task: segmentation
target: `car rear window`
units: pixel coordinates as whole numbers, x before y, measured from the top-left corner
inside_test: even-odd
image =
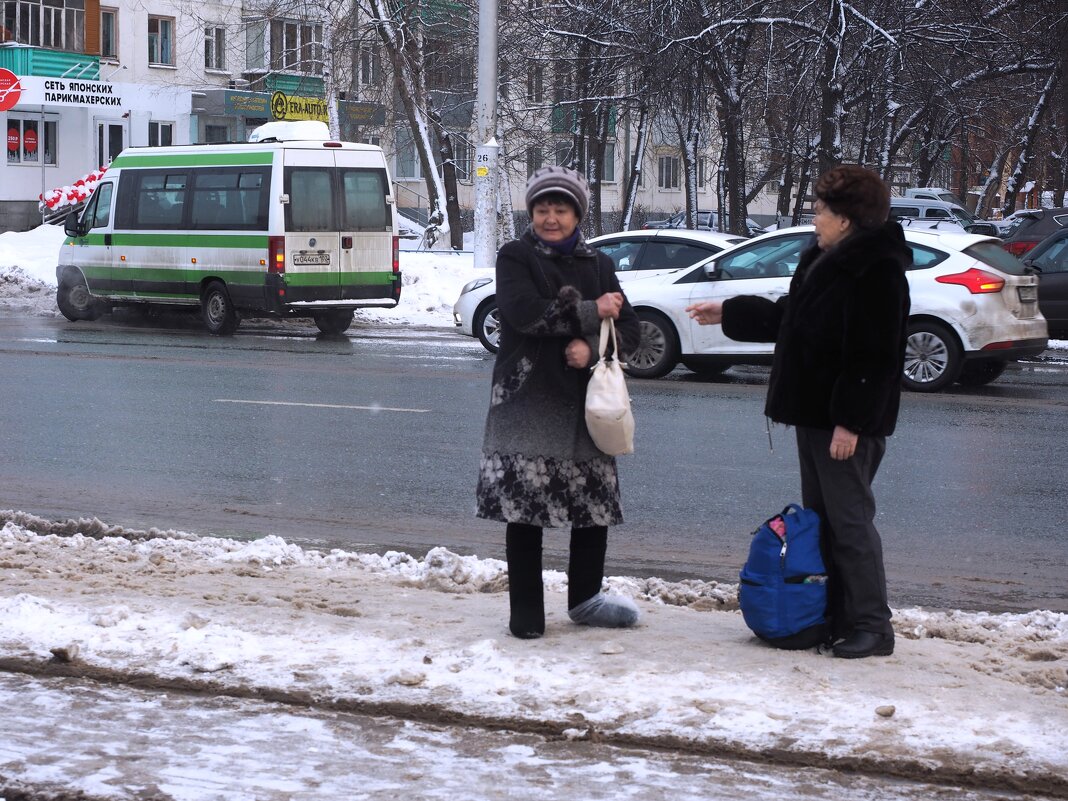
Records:
[[[931,268],[948,258],[948,254],[937,249],[913,243],[908,243],[912,252],[913,262],[909,269],[911,270]]]
[[[1020,260],[1008,252],[998,243],[986,241],[978,243],[968,247],[963,252],[967,255],[987,265],[995,268],[1005,273],[1013,275],[1026,275],[1026,267]]]

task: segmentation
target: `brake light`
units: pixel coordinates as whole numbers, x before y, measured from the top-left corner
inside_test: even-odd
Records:
[[[392,236],[392,272],[397,275],[400,272],[399,265],[399,236]]]
[[[1016,241],[1002,243],[1002,247],[1008,252],[1018,258],[1020,258],[1036,246],[1037,241]]]
[[[961,285],[973,294],[995,293],[1001,291],[1005,284],[1005,280],[995,275],[976,268],[971,268],[965,272],[937,277],[936,281],[940,283]]]
[[[269,273],[285,273],[285,238],[282,236],[272,236],[268,238],[269,242],[268,264],[267,269]]]

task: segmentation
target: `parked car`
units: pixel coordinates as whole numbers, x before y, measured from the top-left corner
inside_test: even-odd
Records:
[[[1019,222],[1003,240],[1002,246],[1014,256],[1021,258],[1045,238],[1056,231],[1068,225],[1068,208],[1048,208],[1027,210],[1021,213]]]
[[[671,272],[700,262],[732,245],[747,241],[744,237],[708,231],[680,230],[664,230],[618,232],[592,238],[587,242],[605,253],[615,262],[619,280],[623,282],[635,277],[646,276],[661,272]],[[499,331],[499,318],[495,296],[495,279],[491,276],[484,276],[471,281],[463,287],[454,308],[454,321],[464,334],[477,337],[488,350],[495,353],[498,349]]]
[[[698,210],[696,224],[693,229],[685,229],[686,215],[685,211],[678,212],[670,217],[662,220],[648,221],[644,224],[643,229],[662,229],[666,228],[690,230],[701,230],[720,231],[719,215],[718,211]],[[747,230],[750,236],[754,236],[764,233],[764,229],[752,219],[747,217],[746,222]],[[726,227],[729,227],[729,222],[725,222]]]
[[[1068,339],[1068,226],[1055,232],[1041,241],[1024,256],[1023,261],[1024,265],[1039,273],[1038,295],[1040,311],[1047,321],[1050,336],[1060,339]]]
[[[947,189],[938,187],[915,187],[905,189],[905,196],[911,198],[937,200],[966,208],[965,203],[954,193]]]
[[[1002,239],[1010,234],[1028,212],[1034,211],[1034,209],[1019,209],[998,220],[987,220],[997,226],[1000,232]]]
[[[942,390],[957,381],[971,386],[994,381],[1011,361],[1040,353],[1047,347],[1047,325],[1038,308],[1038,279],[1018,260],[1008,255],[993,237],[907,228],[905,234],[915,260],[908,274],[912,302],[903,383],[908,390],[927,392]],[[630,282],[625,290],[641,321],[641,345],[628,359],[628,372],[635,377],[654,378],[670,372],[679,362],[697,373],[715,374],[735,364],[771,364],[773,344],[736,342],[725,337],[720,326],[699,326],[684,311],[692,303],[754,293],[774,300],[785,295],[803,250],[813,241],[813,226],[801,226],[772,232],[748,241],[689,269]]]
[[[973,214],[961,206],[941,200],[910,197],[905,198],[891,197],[890,217],[913,227],[929,227],[941,230],[958,230],[990,236],[1000,236],[1000,230],[994,223],[980,220]]]

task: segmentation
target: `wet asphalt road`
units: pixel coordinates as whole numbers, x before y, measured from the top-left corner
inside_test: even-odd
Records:
[[[146,323],[133,318],[74,324],[55,319],[0,318],[0,448],[0,507],[56,518],[95,516],[109,524],[244,537],[276,534],[308,546],[421,551],[439,544],[459,552],[503,559],[501,526],[474,518],[473,490],[492,359],[477,342],[446,329],[354,326],[345,338],[319,338],[311,326],[245,322],[233,339],[210,338],[193,319]],[[900,423],[875,484],[893,605],[1013,611],[1040,608],[1068,611],[1065,430],[1068,426],[1068,352],[1009,371],[991,386],[936,395],[905,395]],[[754,525],[799,495],[792,431],[773,427],[770,451],[762,411],[766,370],[735,369],[715,380],[703,381],[681,369],[664,380],[630,382],[638,424],[637,453],[620,461],[626,524],[611,531],[609,573],[735,581]],[[566,553],[566,533],[547,536],[547,564],[561,567]]]

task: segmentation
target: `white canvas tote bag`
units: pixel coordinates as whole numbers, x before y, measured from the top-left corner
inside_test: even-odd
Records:
[[[614,456],[632,453],[635,425],[628,392],[618,354],[618,344],[613,319],[605,318],[601,324],[599,351],[599,359],[593,368],[586,395],[585,416],[589,432],[596,446],[606,454]],[[606,350],[610,340],[612,345],[612,353],[606,357]]]

